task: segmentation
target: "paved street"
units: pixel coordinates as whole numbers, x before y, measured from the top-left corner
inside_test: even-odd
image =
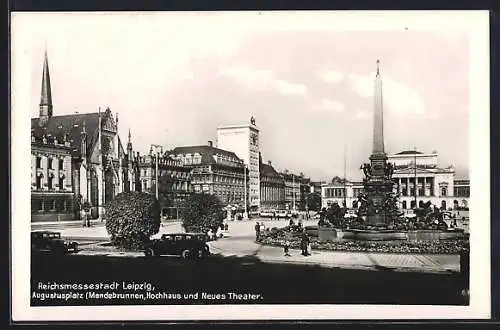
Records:
[[[409,272],[376,271],[355,269],[336,269],[307,265],[280,264],[261,262],[257,258],[249,256],[240,258],[232,257],[213,256],[199,262],[186,262],[176,258],[147,258],[143,256],[134,258],[75,255],[59,257],[47,255],[32,259],[32,288],[36,291],[44,283],[65,283],[86,285],[90,283],[129,282],[151,285],[153,294],[164,294],[159,298],[149,298],[145,296],[135,299],[76,299],[64,300],[50,299],[42,300],[32,296],[32,306],[53,305],[101,305],[124,304],[246,304],[288,304],[292,303],[313,304],[383,304],[458,305],[467,303],[460,294],[462,284],[459,274],[432,274]],[[259,300],[191,299],[179,295],[183,293],[193,293],[226,294],[229,292],[259,294]],[[165,298],[165,294],[170,294],[179,298]],[[145,294],[143,289],[137,293]]]
[[[259,220],[229,222],[229,231],[230,237],[222,239],[209,243],[212,253],[227,257],[242,257],[251,256],[263,262],[285,264],[289,263],[315,265],[332,268],[359,269],[406,271],[412,271],[434,273],[460,272],[460,261],[458,255],[429,255],[407,254],[359,253],[349,252],[319,251],[313,250],[312,256],[306,257],[300,255],[300,250],[291,250],[291,257],[285,257],[281,247],[263,246],[254,242],[254,225],[256,221],[263,221]],[[98,224],[90,228],[69,228],[62,230],[62,236],[86,242],[97,242],[109,240],[104,226]],[[142,253],[121,252],[112,253],[87,250],[82,245],[81,255],[102,255],[124,257],[141,257]],[[184,232],[180,222],[163,222],[157,237],[165,233]],[[266,227],[282,227],[288,224],[288,220],[271,221],[264,220]],[[303,223],[307,225],[315,220]]]

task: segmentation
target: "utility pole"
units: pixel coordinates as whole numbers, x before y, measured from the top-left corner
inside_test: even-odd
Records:
[[[246,181],[247,173],[247,166],[248,165],[244,164],[244,213],[243,217],[245,220],[248,219],[247,204],[247,179]]]
[[[417,207],[417,195],[418,191],[417,184],[417,160],[416,147],[414,147],[414,192],[415,210]]]
[[[347,193],[346,188],[346,144],[344,144],[344,179],[343,199],[343,206],[345,210],[347,207],[346,197]]]
[[[157,201],[159,198],[159,192],[158,171],[159,153],[161,152],[162,148],[160,145],[152,145],[152,147],[155,153],[155,194]]]

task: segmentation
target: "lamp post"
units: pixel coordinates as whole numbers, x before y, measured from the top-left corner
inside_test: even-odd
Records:
[[[248,165],[244,164],[244,212],[243,217],[245,220],[248,219],[247,204],[247,182],[246,178],[247,174],[247,166]]]
[[[417,195],[418,191],[417,178],[417,169],[416,150],[416,146],[414,149],[414,192],[415,210],[417,207]]]
[[[159,197],[159,192],[158,185],[159,187],[158,176],[158,168],[159,156],[159,152],[162,152],[162,147],[159,145],[153,145],[151,146],[155,153],[155,194],[157,201]]]

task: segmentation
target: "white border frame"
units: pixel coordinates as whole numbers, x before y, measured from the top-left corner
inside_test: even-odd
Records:
[[[308,12],[263,12],[257,17],[257,13],[237,12],[222,16],[220,22],[237,22],[254,29],[262,26],[290,30],[393,30],[408,27],[414,30],[445,30],[459,26],[470,35],[470,169],[471,191],[470,203],[471,215],[471,233],[470,306],[342,305],[230,305],[231,309],[226,305],[183,306],[178,305],[160,306],[106,306],[84,307],[30,307],[30,264],[29,255],[30,211],[27,203],[30,199],[30,147],[30,111],[23,95],[16,94],[18,83],[16,76],[21,68],[16,66],[16,39],[11,40],[11,77],[12,179],[11,183],[12,199],[11,241],[12,245],[12,321],[119,321],[146,320],[154,321],[183,320],[293,320],[413,319],[479,319],[490,318],[490,193],[489,74],[489,15],[488,11],[406,12],[332,12],[328,11]],[[12,34],[17,30],[16,17],[41,13],[12,13]],[[118,15],[127,14],[115,12],[106,14]]]

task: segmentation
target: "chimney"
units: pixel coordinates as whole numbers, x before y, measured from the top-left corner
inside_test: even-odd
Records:
[[[269,159],[268,161],[268,165],[272,166],[272,163]]]
[[[208,146],[213,147],[213,143],[210,139],[208,142]]]

